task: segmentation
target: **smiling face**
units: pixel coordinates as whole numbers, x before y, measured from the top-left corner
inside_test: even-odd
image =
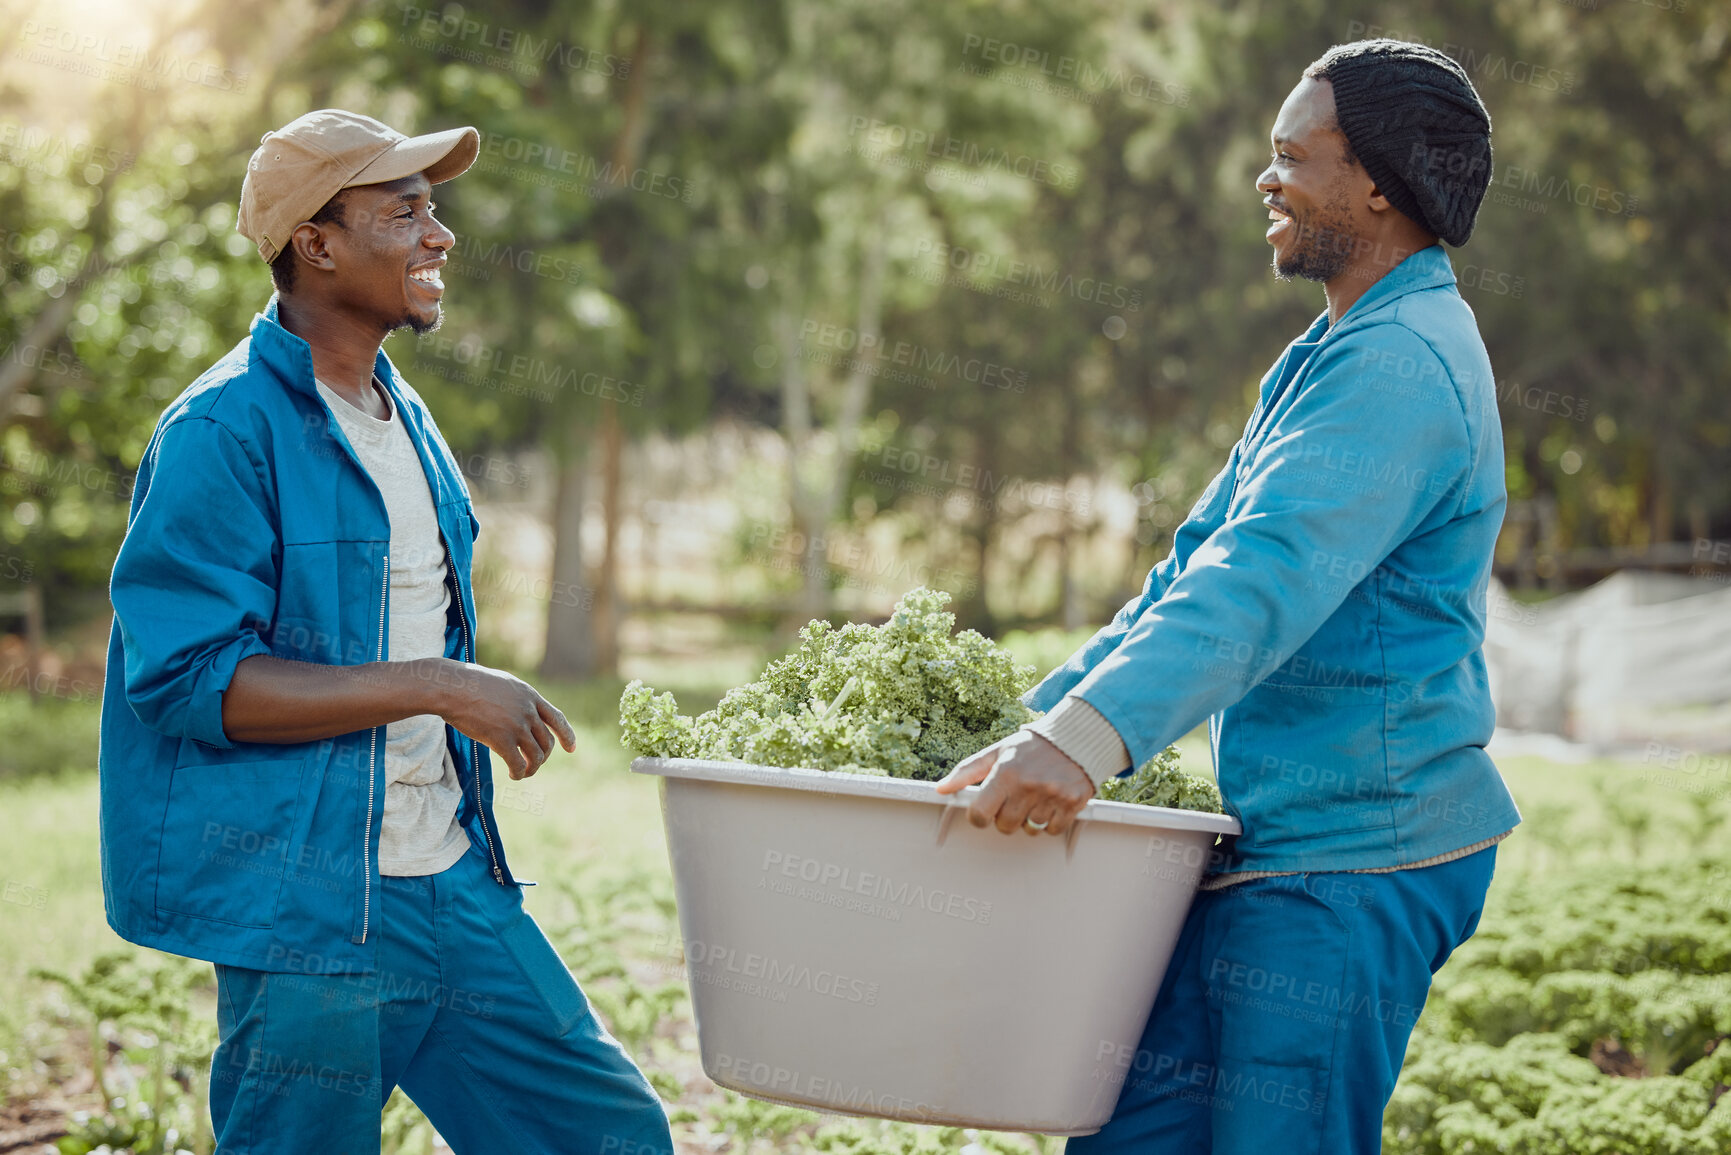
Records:
[[[376,326],[382,335],[403,327],[421,334],[436,329],[442,319],[441,302],[444,286],[439,272],[456,237],[434,218],[431,185],[423,173],[389,183],[351,187],[340,193],[340,224],[320,226],[318,236],[298,251],[312,268],[299,270],[298,278],[306,288],[319,293],[327,305]]]
[[[1293,89],[1281,107],[1271,134],[1272,161],[1256,181],[1272,221],[1265,237],[1274,248],[1273,268],[1280,280],[1298,277],[1326,283],[1343,273],[1351,263],[1358,240],[1368,232],[1372,220],[1363,202],[1374,193],[1374,184],[1355,157],[1337,123],[1331,83],[1307,76]]]

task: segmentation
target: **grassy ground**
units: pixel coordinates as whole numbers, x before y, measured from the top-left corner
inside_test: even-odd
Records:
[[[533,779],[500,785],[499,825],[519,875],[547,882],[528,891],[527,904],[568,956],[603,947],[627,958],[625,985],[602,982],[598,1007],[623,1017],[641,1013],[647,993],[682,981],[676,953],[668,953],[666,912],[630,898],[671,894],[655,780],[631,775],[612,722],[619,683],[542,687],[579,728],[577,753],[557,752]],[[89,1042],[63,992],[30,976],[32,966],[76,972],[105,950],[124,945],[105,927],[99,878],[96,779],[89,769],[0,783],[0,812],[8,815],[9,836],[0,846],[0,1036],[0,1068],[11,1104],[33,1101],[61,1110],[94,1105],[87,1078],[78,1079]],[[1555,871],[1602,860],[1648,864],[1682,856],[1714,836],[1714,816],[1688,781],[1653,766],[1604,760],[1570,764],[1526,754],[1502,759],[1501,768],[1528,821],[1500,852],[1499,876]],[[678,1106],[683,1150],[751,1150],[750,1133],[794,1126],[724,1101],[696,1068],[694,1033],[681,1002],[658,1025],[653,1017],[632,1048],[647,1068],[655,1068]],[[691,665],[675,656],[627,669],[678,691],[687,711],[709,705],[721,687],[751,676],[753,659],[729,657],[702,678],[689,677]],[[585,893],[622,895],[617,927],[603,928],[583,905]],[[1207,735],[1198,731],[1181,744],[1187,769],[1208,771]]]

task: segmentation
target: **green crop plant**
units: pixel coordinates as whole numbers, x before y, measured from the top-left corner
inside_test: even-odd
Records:
[[[903,597],[884,626],[849,624],[837,629],[821,619],[803,628],[795,651],[771,663],[758,680],[728,691],[716,708],[694,718],[680,714],[672,693],[656,694],[639,680],[629,683],[620,700],[621,742],[639,755],[734,761],[774,767],[796,767],[933,781],[944,777],[959,761],[1005,737],[1036,716],[1020,699],[1033,684],[1034,666],[1018,665],[1011,653],[973,630],[955,631],[947,593],[921,587]],[[1103,796],[1113,800],[1221,811],[1220,797],[1213,787],[1176,769],[1177,752],[1170,747],[1125,783],[1114,783]]]
[[[62,1155],[81,1155],[101,1149],[128,1149],[136,1155],[158,1155],[183,1149],[206,1155],[214,1149],[207,1104],[209,1063],[215,1044],[214,1027],[207,1016],[190,1011],[193,992],[212,983],[210,966],[174,956],[154,955],[155,965],[145,965],[132,949],[101,953],[77,976],[40,968],[31,971],[33,977],[60,986],[74,1015],[89,1032],[89,1059],[94,1085],[104,1102],[101,1112],[75,1114],[68,1134],[58,1141]],[[119,1062],[110,1062],[110,1046],[118,1052]]]
[[[1185,773],[1178,768],[1178,750],[1169,746],[1130,775],[1108,779],[1099,787],[1099,797],[1108,801],[1219,813],[1223,810],[1222,799],[1214,782]]]
[[[1724,862],[1701,859],[1633,870],[1625,866],[1551,874],[1495,888],[1481,928],[1438,975],[1384,1121],[1386,1155],[1723,1155],[1731,1146],[1731,907],[1723,900]]]

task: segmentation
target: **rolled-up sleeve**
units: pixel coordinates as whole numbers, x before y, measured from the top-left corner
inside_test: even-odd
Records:
[[[1248,458],[1224,522],[1200,544],[1158,599],[1072,690],[1114,725],[1136,765],[1238,699],[1285,662],[1334,613],[1350,591],[1341,584],[1310,580],[1318,557],[1347,572],[1369,573],[1428,519],[1458,507],[1472,468],[1464,413],[1439,358],[1415,333],[1399,324],[1373,326],[1317,354],[1320,359],[1300,392]],[[1440,404],[1401,405],[1360,369],[1370,348],[1408,365],[1435,366],[1423,375]]]
[[[171,737],[186,737],[220,748],[232,746],[222,727],[222,697],[241,659],[271,651],[266,639],[275,614],[281,551],[272,501],[263,482],[261,467],[229,429],[207,417],[184,417],[164,426],[141,477],[129,524],[111,575],[110,595],[123,644],[126,699],[143,725]]]

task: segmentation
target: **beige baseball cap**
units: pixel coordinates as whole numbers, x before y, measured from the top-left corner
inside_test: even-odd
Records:
[[[265,134],[249,162],[242,186],[237,229],[255,243],[265,262],[272,262],[287,244],[293,229],[316,214],[336,193],[348,187],[389,182],[423,172],[434,185],[462,174],[478,157],[479,135],[475,127],[456,128],[411,138],[370,117],[339,109],[322,109],[305,114],[280,129]]]

